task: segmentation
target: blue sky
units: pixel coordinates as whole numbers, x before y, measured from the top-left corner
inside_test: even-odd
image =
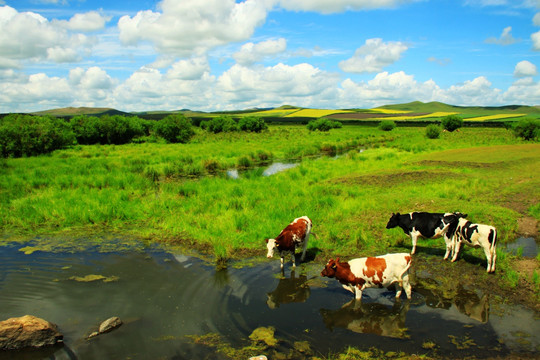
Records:
[[[191,109],[205,111],[244,109],[256,107],[275,107],[285,104],[316,108],[369,108],[382,105],[415,101],[439,101],[455,105],[495,106],[513,104],[540,105],[540,86],[537,69],[540,52],[540,0],[177,0],[150,1],[146,0],[99,1],[85,0],[0,0],[0,113],[32,111],[71,106],[111,107],[126,111]]]

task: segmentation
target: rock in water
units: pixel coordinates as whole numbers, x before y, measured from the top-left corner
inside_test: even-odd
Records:
[[[122,325],[122,320],[118,317],[112,317],[102,322],[99,327],[99,334],[102,334],[111,331],[116,328]]]
[[[12,318],[0,322],[0,350],[16,350],[30,347],[37,348],[53,345],[63,341],[63,335],[58,330],[56,325],[44,320],[31,315],[25,315],[24,317]]]

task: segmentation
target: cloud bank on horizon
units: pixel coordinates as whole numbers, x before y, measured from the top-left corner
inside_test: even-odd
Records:
[[[439,101],[456,105],[492,106],[513,104],[540,105],[540,86],[536,64],[540,53],[540,0],[230,0],[122,0],[113,2],[101,0],[0,0],[0,113],[35,111],[66,106],[111,107],[126,111],[191,109],[205,111],[274,107],[286,104],[317,108],[366,108],[413,101]]]

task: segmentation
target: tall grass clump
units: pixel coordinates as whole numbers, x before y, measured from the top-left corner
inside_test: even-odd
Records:
[[[427,126],[425,132],[426,137],[430,139],[438,139],[440,136],[441,130],[439,126],[434,124],[431,124]]]

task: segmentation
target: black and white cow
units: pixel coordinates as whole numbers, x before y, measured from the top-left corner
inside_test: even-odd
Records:
[[[414,254],[416,250],[417,240],[419,237],[426,238],[435,238],[444,237],[446,245],[446,252],[444,256],[445,261],[449,256],[452,249],[452,231],[446,234],[451,227],[456,228],[459,218],[464,218],[468,215],[459,212],[449,213],[412,212],[407,214],[393,213],[386,226],[387,229],[394,228],[398,226],[408,235],[412,238],[412,247],[411,254]]]
[[[496,254],[497,231],[495,227],[488,225],[472,223],[466,219],[460,218],[457,224],[456,229],[452,238],[452,249],[453,253],[452,262],[456,261],[462,242],[473,247],[482,247],[487,259],[487,272],[490,273],[495,271]]]

